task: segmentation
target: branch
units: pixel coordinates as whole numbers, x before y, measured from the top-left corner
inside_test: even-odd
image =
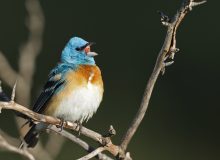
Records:
[[[21,149],[18,148],[8,143],[2,136],[1,134],[0,136],[0,149],[2,150],[6,150],[12,152],[17,153],[29,159],[30,160],[35,160],[35,159],[32,154],[30,154],[27,150]]]
[[[27,41],[20,49],[19,67],[19,71],[17,72],[13,69],[1,51],[0,54],[0,75],[2,79],[3,80],[11,87],[13,87],[13,85],[16,79],[17,79],[19,83],[18,87],[17,92],[22,93],[23,93],[21,97],[18,93],[18,101],[22,103],[23,104],[29,104],[30,98],[30,93],[32,82],[33,75],[35,71],[35,67],[36,59],[37,55],[39,54],[42,47],[43,34],[44,26],[44,18],[42,9],[38,0],[26,0],[25,2],[28,15],[27,20],[27,26],[30,32]]]
[[[60,119],[53,117],[36,113],[29,109],[23,106],[18,104],[13,101],[7,102],[1,102],[0,100],[0,110],[3,109],[5,109],[14,110],[23,114],[27,116],[33,120],[34,121],[38,122],[42,122],[61,127],[62,122]],[[117,156],[118,155],[120,151],[120,147],[116,145],[113,144],[110,138],[114,133],[115,131],[113,130],[111,126],[109,132],[107,135],[108,136],[103,136],[100,134],[96,132],[86,128],[82,126],[80,129],[80,133],[85,136],[90,138],[96,141],[106,148],[106,150],[110,152],[113,156]],[[79,132],[79,128],[77,123],[72,123],[68,121],[66,122],[64,122],[62,126],[65,128],[68,128],[75,131]]]
[[[155,66],[147,84],[140,107],[131,124],[129,128],[123,137],[121,143],[121,147],[122,151],[126,151],[128,145],[143,119],[148,108],[148,106],[154,86],[159,75],[162,70],[163,74],[167,65],[165,61],[168,58],[174,58],[174,55],[179,49],[176,48],[176,32],[179,25],[180,24],[187,13],[192,10],[192,7],[205,3],[205,1],[199,2],[195,2],[192,0],[187,0],[182,3],[182,4],[179,10],[176,14],[173,19],[170,20],[168,17],[163,14],[161,14],[161,20],[163,25],[167,26],[167,34],[163,45],[158,55]]]
[[[61,132],[60,133],[60,129],[56,128],[58,127],[53,126],[49,129],[56,133],[62,136],[67,138],[68,139],[72,141],[80,146],[88,152],[90,153],[91,152],[95,150],[94,148],[88,145],[88,143],[87,143],[81,139],[68,132],[64,130]],[[104,154],[100,153],[96,156],[98,156],[98,159],[105,160],[113,160],[113,159]]]
[[[49,155],[51,155],[51,158],[54,159],[58,156],[62,148],[65,141],[64,137],[66,136],[61,137],[57,138],[57,135],[53,134],[49,134],[48,139],[45,145],[44,144],[44,149],[47,153],[48,152]]]
[[[3,138],[4,137],[5,140],[9,143],[14,146],[19,146],[20,142],[21,143],[19,139],[14,137],[13,137],[7,133],[5,132],[1,129],[0,130],[0,134]]]
[[[33,76],[35,72],[36,60],[37,57],[40,53],[42,46],[43,38],[44,24],[44,20],[45,22],[43,11],[40,4],[39,0],[25,0],[25,6],[27,11],[26,24],[29,31],[27,41],[21,46],[19,52],[20,52],[19,63],[18,61],[19,69],[17,73],[8,62],[4,55],[0,51],[0,75],[3,81],[12,88],[16,79],[18,80],[19,84],[16,91],[18,93],[23,93],[21,94],[17,94],[18,96],[16,97],[19,102],[25,105],[30,104],[31,90],[32,86]],[[52,153],[45,151],[40,144],[33,150],[33,153],[37,158],[42,159],[44,158],[49,160],[51,155],[52,156],[56,157],[59,153],[58,149],[56,153]],[[18,127],[24,122],[20,119],[16,118],[16,122]],[[21,135],[25,133],[19,130]],[[62,146],[63,142],[58,145]]]
[[[15,80],[18,76],[17,72],[13,69],[6,58],[2,52],[0,52],[0,75],[1,79],[5,81],[7,84],[8,85],[11,87],[13,87]]]
[[[19,102],[25,105],[29,105],[30,103],[30,96],[31,88],[33,80],[32,79],[35,72],[36,60],[37,57],[40,53],[42,46],[43,41],[44,21],[44,17],[43,13],[39,0],[27,0],[25,1],[25,5],[28,15],[26,21],[26,25],[29,31],[29,34],[26,42],[21,46],[19,52],[20,52],[19,63],[18,61],[19,69],[18,74],[24,80],[23,83],[19,81],[18,89],[17,92],[19,93],[23,93],[21,97],[18,93],[18,97]]]
[[[40,53],[42,46],[43,39],[44,23],[44,17],[42,9],[38,0],[26,0],[25,3],[26,9],[28,13],[28,16],[26,21],[27,29],[28,27],[30,33],[29,34],[27,41],[20,49],[19,69],[19,73],[25,80],[30,86],[31,84],[33,75],[35,71],[36,58]]]
[[[79,160],[88,160],[94,157],[105,150],[105,148],[104,147],[100,147],[91,152],[87,155],[83,157],[78,159]]]

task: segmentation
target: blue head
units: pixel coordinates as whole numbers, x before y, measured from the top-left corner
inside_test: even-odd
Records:
[[[77,37],[72,37],[66,45],[62,52],[61,57],[61,62],[63,63],[67,63],[75,65],[86,64],[91,65],[95,65],[94,56],[97,55],[95,52],[91,52],[90,50],[90,46],[94,43],[90,43],[86,41],[81,38]]]

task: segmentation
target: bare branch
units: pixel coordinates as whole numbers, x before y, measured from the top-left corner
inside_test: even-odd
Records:
[[[44,147],[45,150],[51,155],[52,159],[55,159],[58,155],[61,149],[62,149],[62,145],[65,141],[64,137],[66,136],[60,137],[58,139],[56,134],[49,134],[49,135],[46,145]],[[60,129],[59,130],[60,132]]]
[[[195,7],[203,4],[207,2],[206,0],[199,2],[194,2],[194,0],[190,0],[189,5],[188,4],[190,11],[191,11],[193,7]]]
[[[26,150],[20,149],[8,143],[2,136],[1,134],[0,137],[0,149],[3,150],[4,150],[12,152],[17,153],[29,159],[30,160],[35,160],[35,159],[32,154],[31,154]]]
[[[19,69],[18,73],[12,69],[11,65],[10,65],[5,57],[1,51],[0,54],[0,73],[1,79],[5,81],[10,87],[13,87],[14,83],[16,79],[19,81],[17,92],[22,93],[22,96],[18,95],[17,97],[19,102],[23,104],[29,104],[30,100],[30,93],[32,82],[32,78],[35,71],[35,64],[37,55],[39,54],[42,47],[43,34],[44,26],[44,19],[43,12],[41,8],[40,3],[38,0],[26,0],[26,7],[28,14],[27,22],[27,26],[30,32],[27,41],[20,50]]]
[[[14,101],[15,97],[16,88],[17,84],[17,79],[15,83],[16,84],[14,84],[12,93],[11,97],[11,101]]]
[[[14,146],[19,146],[20,142],[20,140],[14,137],[13,137],[7,133],[0,129],[0,134],[3,138],[4,137],[5,140],[9,143]]]
[[[37,158],[35,159],[39,159],[52,160],[52,159],[48,153],[47,155],[47,153],[39,143],[35,148],[34,150],[27,150],[35,157]],[[4,137],[7,141],[9,143],[14,146],[19,146],[21,144],[21,140],[13,137],[9,135],[1,130],[0,131],[0,136],[1,134],[3,138]]]
[[[60,129],[56,128],[58,127],[53,126],[49,129],[60,135],[67,138],[80,146],[88,152],[94,151],[94,148],[88,145],[88,143],[87,143],[78,137],[77,137],[70,133],[64,130],[61,132],[60,133]],[[98,156],[98,159],[105,160],[113,160],[113,159],[104,154],[100,153],[96,156]]]
[[[44,147],[40,142],[35,148],[30,150],[30,151],[37,159],[42,160],[40,159],[47,160],[54,160],[54,158],[52,158],[52,157],[47,151],[47,149],[46,151]]]
[[[0,52],[0,76],[3,81],[5,81],[5,83],[11,87],[13,87],[15,80],[18,76],[16,72],[11,66],[6,58],[2,52]]]
[[[40,52],[42,47],[43,36],[44,26],[44,16],[39,0],[26,0],[25,2],[27,13],[27,17],[26,21],[27,27],[29,30],[29,35],[27,41],[20,48],[19,69],[18,73],[12,69],[12,68],[2,53],[0,51],[0,75],[1,77],[6,83],[8,85],[12,88],[16,79],[18,80],[19,84],[18,84],[16,92],[19,93],[23,93],[21,94],[17,94],[17,100],[21,103],[25,105],[30,104],[30,94],[32,86],[32,82],[33,74],[35,73],[36,59]],[[40,159],[43,159],[43,157],[48,160],[51,159],[49,153],[43,149],[41,145],[38,145],[33,151],[34,155]],[[22,119],[20,119],[16,118],[16,122],[19,128],[23,122]],[[25,133],[21,131],[20,130],[20,134],[22,135]],[[62,145],[62,143],[59,144]]]
[[[100,147],[96,149],[90,153],[83,157],[78,159],[79,160],[88,160],[94,157],[105,150],[105,148],[104,147]]]
[[[57,126],[61,126],[59,125],[62,124],[60,119],[53,117],[36,113],[31,110],[12,101],[10,102],[1,102],[0,100],[0,108],[5,109],[14,110],[19,112],[29,117],[33,120],[37,122],[42,122]],[[105,137],[100,134],[96,132],[86,128],[82,126],[80,129],[80,133],[83,135],[88,137],[98,142],[103,146],[105,146],[105,149],[110,152],[113,156],[117,156],[119,154],[120,148],[116,145],[113,144],[110,138],[111,137]],[[78,124],[77,123],[73,123],[66,121],[68,122],[64,122],[63,127],[71,129],[78,132],[79,130]]]
[[[3,92],[2,88],[1,84],[2,86],[2,81],[0,79],[0,93]]]
[[[43,39],[44,21],[44,17],[42,9],[38,0],[26,0],[25,4],[28,14],[28,16],[26,24],[29,30],[29,36],[26,43],[20,48],[19,70],[19,74],[23,77],[30,86],[32,82],[32,78],[35,71],[36,58],[40,53],[42,46]]]
[[[44,17],[42,9],[38,0],[26,0],[25,3],[26,9],[28,14],[26,22],[27,27],[29,30],[29,35],[27,41],[20,48],[20,54],[19,61],[18,66],[19,64],[19,69],[18,73],[21,78],[22,76],[23,82],[20,82],[20,79],[18,79],[19,83],[17,92],[22,93],[21,97],[18,93],[17,98],[19,102],[25,105],[29,105],[30,103],[30,94],[32,83],[32,79],[35,72],[36,60],[37,57],[40,53],[42,46],[43,39],[44,23]]]
[[[164,43],[158,55],[155,66],[151,75],[148,81],[143,97],[140,107],[131,124],[125,135],[124,135],[122,139],[121,146],[122,151],[126,150],[128,145],[134,134],[138,128],[144,117],[147,110],[150,99],[154,86],[159,75],[161,71],[165,71],[165,66],[164,64],[168,54],[170,58],[174,58],[174,53],[179,50],[176,47],[176,32],[179,25],[185,16],[190,10],[189,8],[192,7],[196,6],[195,3],[200,4],[204,3],[206,1],[202,1],[202,3],[198,2],[194,2],[193,0],[186,0],[182,5],[179,10],[174,17],[170,22],[169,26],[167,23],[169,18],[163,15],[162,13],[162,20],[166,19],[167,33]]]

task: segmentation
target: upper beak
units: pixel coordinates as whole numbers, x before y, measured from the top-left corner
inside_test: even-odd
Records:
[[[87,56],[93,57],[99,55],[95,52],[89,52],[88,51]]]

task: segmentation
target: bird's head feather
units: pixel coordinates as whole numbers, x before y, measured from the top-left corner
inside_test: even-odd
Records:
[[[90,49],[90,47],[92,43],[90,43],[81,38],[77,37],[72,37],[66,45],[62,52],[61,57],[61,63],[69,63],[75,65],[85,64],[88,65],[95,65],[94,56],[97,55],[95,52],[91,52]]]

